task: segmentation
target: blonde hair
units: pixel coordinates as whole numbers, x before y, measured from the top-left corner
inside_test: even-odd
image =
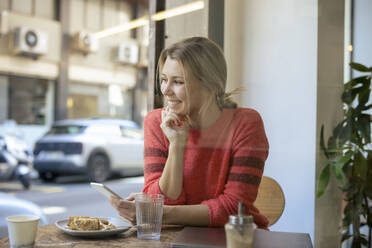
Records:
[[[214,101],[216,102],[220,109],[227,108],[237,108],[237,104],[231,100],[231,95],[236,93],[236,90],[229,93],[225,92],[227,76],[227,67],[225,58],[222,50],[215,42],[203,37],[192,37],[180,41],[163,50],[160,55],[157,71],[157,76],[158,80],[165,62],[168,57],[178,61],[183,68],[185,80],[186,90],[188,95],[188,85],[187,81],[191,78],[198,80],[202,87],[206,88],[211,93],[210,97],[201,109],[201,111]],[[160,83],[157,79],[157,86],[160,90]]]

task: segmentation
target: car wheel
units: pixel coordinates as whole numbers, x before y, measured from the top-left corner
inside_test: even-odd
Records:
[[[50,172],[39,172],[39,177],[45,182],[51,182],[55,180],[56,176],[54,173]]]
[[[106,180],[110,175],[110,170],[108,157],[103,154],[99,153],[91,156],[88,163],[88,174],[90,181],[98,182],[102,182]]]

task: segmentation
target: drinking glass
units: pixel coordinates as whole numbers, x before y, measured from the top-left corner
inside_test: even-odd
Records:
[[[145,240],[160,240],[160,235],[162,224],[163,207],[164,201],[164,196],[160,194],[139,194],[135,196],[136,213],[137,227],[137,235],[138,239]]]

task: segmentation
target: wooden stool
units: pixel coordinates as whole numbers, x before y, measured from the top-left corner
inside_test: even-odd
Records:
[[[273,179],[267,176],[263,176],[260,184],[257,197],[255,203],[254,201],[254,206],[258,208],[261,214],[265,216],[269,221],[269,226],[275,224],[281,216],[284,210],[285,204],[285,199],[283,191],[279,184]]]

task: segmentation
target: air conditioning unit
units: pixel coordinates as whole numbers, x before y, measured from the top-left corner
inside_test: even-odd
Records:
[[[93,35],[88,33],[84,31],[81,31],[74,34],[72,42],[73,42],[72,47],[74,50],[85,53],[93,53],[98,51],[99,46],[99,42],[97,38]]]
[[[13,54],[18,54],[36,56],[45,55],[48,51],[48,35],[47,33],[37,29],[26,27],[16,27],[13,31],[11,35],[10,44],[10,49]]]
[[[129,64],[138,64],[139,60],[139,47],[137,44],[133,43],[123,43],[118,46],[116,54],[116,61],[120,63]]]

